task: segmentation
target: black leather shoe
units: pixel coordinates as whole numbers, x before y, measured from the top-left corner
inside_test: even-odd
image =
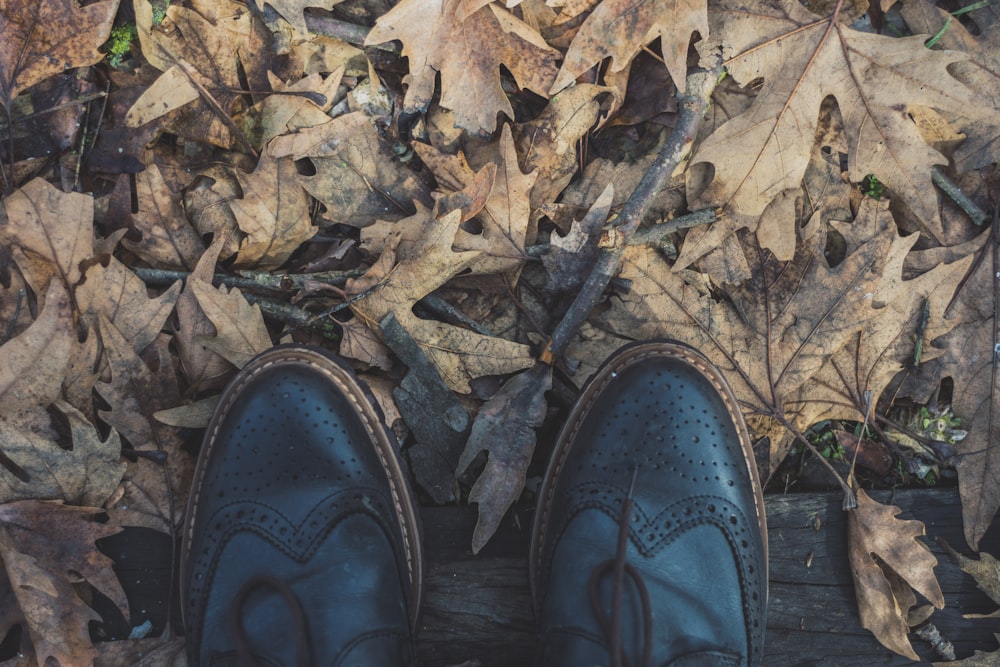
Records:
[[[531,584],[540,631],[540,665],[573,665],[691,666],[760,664],[765,623],[767,583],[766,528],[762,495],[746,427],[733,393],[720,372],[695,350],[670,340],[629,345],[612,356],[586,385],[559,437],[540,492],[531,546]]]
[[[252,360],[225,389],[208,428],[195,472],[184,529],[181,574],[188,649],[191,665],[405,665],[414,663],[412,640],[421,593],[422,560],[416,510],[393,443],[367,392],[348,368],[318,349],[280,345]]]

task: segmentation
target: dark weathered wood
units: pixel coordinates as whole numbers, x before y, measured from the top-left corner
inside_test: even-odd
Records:
[[[475,507],[443,507],[422,509],[427,583],[418,639],[419,652],[424,664],[434,667],[478,660],[483,667],[531,663],[534,637],[527,569],[527,553],[531,515],[529,508],[507,517],[493,541],[474,557],[469,546],[476,519]],[[862,666],[915,664],[886,650],[859,624],[846,548],[846,517],[840,509],[842,493],[768,496],[766,501],[770,536],[770,602],[767,626],[766,665]],[[932,539],[941,536],[958,549],[967,552],[961,530],[958,494],[953,488],[899,491],[892,501],[903,510],[902,518],[917,518],[927,523],[928,545],[939,558],[938,575],[948,607],[931,618],[945,637],[953,642],[959,657],[997,648],[991,633],[999,628],[995,619],[963,620],[962,613],[992,611],[995,607]],[[162,627],[170,559],[163,544],[144,533],[127,533],[102,542],[118,561],[116,567],[131,601],[134,625],[149,617],[157,628]],[[982,549],[1000,555],[1000,532],[995,525],[983,540]],[[915,649],[926,661],[936,658],[928,646],[914,638]],[[873,493],[881,501],[891,500],[889,493]]]

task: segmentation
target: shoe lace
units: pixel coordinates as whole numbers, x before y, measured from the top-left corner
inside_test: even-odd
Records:
[[[633,496],[638,470],[637,465],[632,470],[628,491],[622,506],[614,558],[606,560],[597,565],[589,578],[588,587],[590,605],[609,647],[611,667],[631,667],[632,663],[626,656],[621,637],[622,603],[624,585],[626,575],[638,592],[642,612],[643,642],[639,667],[650,667],[652,660],[652,617],[648,591],[639,571],[625,560],[633,505]],[[606,613],[601,598],[600,587],[601,579],[609,573],[612,580],[610,614]]]
[[[296,594],[285,581],[271,575],[257,575],[248,579],[241,587],[230,605],[228,618],[230,635],[235,643],[240,665],[247,667],[260,667],[261,663],[254,654],[243,624],[243,607],[251,594],[260,589],[269,588],[275,591],[283,598],[291,613],[296,651],[296,664],[300,667],[309,667],[312,663],[310,653],[310,645],[307,618],[301,602]]]

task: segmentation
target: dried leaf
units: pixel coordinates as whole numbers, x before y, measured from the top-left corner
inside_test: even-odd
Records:
[[[550,252],[542,257],[542,261],[548,275],[546,289],[553,293],[572,292],[578,289],[583,283],[595,262],[599,251],[598,242],[610,211],[614,193],[614,187],[610,182],[581,221],[574,221],[569,232],[564,238],[553,232],[550,242],[551,247]]]
[[[128,268],[114,257],[110,257],[106,266],[100,263],[93,264],[87,271],[84,282],[75,291],[76,301],[82,315],[93,326],[97,325],[99,313],[103,313],[132,344],[137,353],[141,353],[159,334],[173,309],[181,290],[181,282],[177,281],[156,298],[150,298],[145,283]]]
[[[900,654],[915,660],[919,660],[907,637],[909,627],[906,622],[907,613],[915,600],[901,600],[899,590],[893,590],[890,581],[893,575],[900,577],[939,609],[944,608],[944,598],[933,571],[938,561],[928,548],[915,538],[925,534],[923,523],[913,520],[900,520],[896,518],[901,511],[899,507],[883,505],[873,500],[862,489],[856,489],[858,507],[848,514],[848,536],[849,552],[862,626],[870,630],[883,645]]]
[[[955,560],[958,564],[961,570],[973,577],[979,589],[985,593],[995,603],[1000,605],[1000,561],[990,554],[985,552],[980,552],[977,559],[968,558],[955,550],[942,538],[938,538],[938,541]],[[965,614],[964,618],[1000,618],[1000,609],[988,614]]]
[[[188,428],[206,428],[208,424],[220,397],[218,394],[189,404],[157,411],[153,413],[153,417],[159,422],[170,426]]]
[[[552,375],[550,366],[538,364],[531,369],[509,379],[497,393],[482,406],[473,425],[469,439],[459,461],[456,473],[461,475],[483,450],[489,453],[488,462],[470,492],[468,500],[479,504],[479,517],[472,540],[472,551],[477,554],[493,535],[505,513],[522,492],[536,441],[535,429],[543,424],[546,413],[545,393],[551,388]]]
[[[41,0],[37,2],[22,2],[6,0],[0,8],[0,103],[9,110],[10,103],[21,91],[65,70],[95,64],[105,56],[98,48],[108,39],[118,6],[118,0],[107,0],[82,7],[74,0]]]
[[[818,418],[864,418],[864,391],[871,391],[877,397],[905,358],[911,351],[905,343],[923,309],[922,299],[932,294],[942,310],[957,284],[966,265],[937,267],[929,276],[904,282],[901,266],[917,237],[899,237],[886,204],[866,199],[852,224],[836,226],[849,240],[849,254],[833,268],[825,260],[827,231],[816,215],[807,227],[794,260],[782,263],[755,244],[752,235],[746,235],[741,249],[750,258],[751,278],[744,284],[726,288],[726,298],[719,300],[702,285],[676,272],[652,249],[627,249],[620,277],[633,281],[630,292],[615,300],[613,309],[603,318],[614,332],[635,339],[673,337],[698,347],[727,374],[744,408],[802,432]],[[793,441],[791,433],[780,425],[771,437],[771,466],[779,464]],[[860,360],[847,353],[831,368],[829,359],[851,345],[856,353],[860,335],[862,348]]]
[[[89,622],[101,619],[78,595],[75,588],[81,577],[104,594],[128,617],[128,602],[112,567],[112,561],[98,551],[94,544],[97,540],[118,533],[121,528],[99,524],[89,518],[101,511],[91,508],[66,506],[52,501],[25,500],[0,505],[0,556],[24,617],[40,664],[52,657],[62,665],[90,664],[98,655],[90,640]]]
[[[0,415],[10,416],[19,411],[48,406],[58,396],[73,346],[74,340],[72,316],[68,295],[60,280],[52,280],[49,286],[44,307],[37,320],[17,337],[0,346]]]
[[[194,268],[205,249],[201,239],[187,221],[179,196],[171,191],[156,164],[150,164],[144,171],[136,176],[136,193],[140,209],[131,216],[133,226],[142,233],[142,240],[138,242],[123,239],[122,244],[145,261],[161,268],[187,270]]]
[[[43,294],[52,276],[57,276],[68,287],[74,286],[81,278],[80,264],[93,255],[93,201],[91,197],[78,193],[64,193],[42,179],[35,179],[8,196],[2,203],[8,223],[0,226],[0,239],[13,246],[15,258],[28,283],[37,294]]]
[[[236,260],[236,266],[263,269],[275,269],[282,265],[299,246],[313,236],[316,230],[311,223],[308,197],[299,182],[294,162],[291,158],[277,159],[263,154],[253,174],[247,175],[237,172],[244,198],[230,202],[230,206],[240,228],[248,236],[242,241]]]
[[[309,32],[306,23],[304,15],[304,9],[311,7],[315,7],[328,10],[343,0],[266,0],[266,4],[271,6],[275,11],[290,23],[297,30],[305,34]]]
[[[333,119],[326,124],[304,129],[294,134],[278,137],[268,145],[268,151],[274,158],[290,156],[297,160],[308,156],[316,169],[315,175],[299,177],[308,192],[327,206],[334,222],[364,227],[398,212],[409,210],[411,200],[420,200],[429,204],[430,198],[426,187],[395,159],[391,146],[381,139],[370,117],[362,112],[354,112]]]
[[[659,38],[664,62],[677,89],[684,92],[688,49],[692,33],[697,32],[704,41],[709,33],[706,0],[657,0],[637,3],[632,0],[604,0],[587,18],[574,37],[550,94],[555,93],[573,82],[578,76],[610,56],[612,61],[608,72],[613,73],[623,71],[647,44]]]
[[[973,655],[965,659],[956,661],[938,662],[933,663],[934,667],[996,667],[1000,666],[1000,649],[994,651],[988,652],[976,650]],[[994,633],[995,639],[1000,643],[1000,634]]]
[[[342,334],[339,350],[339,354],[344,357],[358,360],[367,365],[377,367],[387,371],[392,369],[392,361],[389,350],[379,337],[357,317],[346,322],[340,323]]]
[[[931,184],[931,168],[948,160],[924,142],[905,110],[910,103],[963,114],[982,106],[977,96],[949,73],[949,65],[966,59],[963,53],[926,50],[922,36],[895,38],[855,31],[840,22],[838,12],[821,19],[794,0],[778,0],[745,8],[736,1],[714,5],[709,13],[712,36],[698,47],[703,56],[722,51],[727,72],[744,86],[763,77],[764,86],[748,110],[721,126],[699,145],[690,163],[711,162],[716,174],[709,188],[690,204],[692,208],[722,207],[726,215],[695,243],[685,243],[678,264],[687,267],[741,227],[756,229],[760,216],[777,194],[799,187],[811,154],[822,100],[829,95],[836,97],[850,142],[849,177],[855,184],[871,173],[914,212],[932,236],[941,235],[937,193]],[[777,222],[779,228],[766,247],[781,253],[779,259],[788,260],[795,241],[795,220],[787,217]]]
[[[121,460],[121,442],[113,428],[103,442],[94,427],[79,411],[63,401],[55,401],[55,407],[68,422],[73,447],[65,449],[52,439],[51,435],[31,432],[0,418],[0,439],[3,443],[3,453],[27,475],[27,481],[23,481],[5,468],[0,467],[0,503],[30,499],[64,500],[70,504],[100,507],[118,485],[125,471],[125,465]]]
[[[469,3],[463,0],[404,0],[378,20],[366,39],[366,46],[394,40],[403,42],[403,55],[409,58],[411,70],[404,106],[406,112],[425,112],[432,98],[438,73],[441,78],[440,105],[455,112],[455,125],[473,133],[491,133],[495,130],[498,112],[514,118],[513,110],[500,85],[500,65],[507,67],[520,87],[545,96],[556,75],[555,63],[559,56],[534,29],[493,3],[482,1]]]
[[[352,311],[374,329],[390,311],[420,345],[451,388],[460,393],[469,393],[469,379],[486,375],[508,373],[533,364],[533,359],[527,346],[502,339],[486,336],[453,326],[418,318],[412,312],[413,304],[480,259],[483,253],[479,251],[454,252],[452,247],[462,214],[457,209],[433,222],[419,246],[414,248],[412,256],[397,263],[385,279],[352,304]],[[376,266],[372,270],[383,271]]]
[[[203,337],[199,340],[207,347],[234,364],[237,368],[241,368],[255,356],[273,346],[272,342],[258,305],[251,305],[243,296],[237,287],[227,292],[224,286],[217,289],[199,279],[189,279],[188,288],[192,290],[201,307],[216,329],[216,335],[212,337]]]

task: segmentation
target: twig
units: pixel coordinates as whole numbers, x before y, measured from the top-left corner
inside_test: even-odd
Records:
[[[248,302],[254,305],[258,305],[264,315],[289,325],[295,328],[308,327],[318,331],[327,338],[338,341],[340,337],[337,326],[334,321],[328,318],[317,318],[314,313],[294,305],[248,293],[244,295]]]
[[[932,166],[932,181],[960,207],[972,220],[976,225],[981,227],[987,223],[989,219],[989,215],[984,211],[955,184],[943,171],[938,165]]]
[[[369,30],[367,27],[345,22],[329,17],[306,13],[305,16],[307,28],[312,32],[321,35],[335,38],[358,47],[364,47]],[[390,42],[382,45],[374,45],[376,48],[398,54],[398,49]]]
[[[350,278],[362,275],[367,270],[359,268],[345,271],[334,271],[299,274],[275,274],[257,271],[240,271],[238,275],[216,273],[213,277],[213,284],[244,289],[265,289],[277,291],[290,291],[304,288],[306,282],[310,281],[333,285],[342,285]],[[190,272],[136,267],[132,271],[149,286],[167,286],[178,280],[184,280],[190,276]]]
[[[622,255],[629,239],[649,209],[656,194],[663,188],[686,153],[686,149],[694,140],[701,121],[707,111],[710,97],[716,86],[722,70],[719,65],[709,70],[699,70],[687,75],[686,92],[677,94],[679,111],[677,124],[661,151],[620,213],[612,229],[616,237],[612,246],[604,249],[573,303],[556,328],[539,358],[542,362],[550,365],[564,353],[570,341],[602,296],[611,279],[618,271]]]
[[[677,231],[715,222],[717,218],[716,209],[702,209],[636,232],[632,238],[628,239],[629,245],[660,245],[666,236]]]

